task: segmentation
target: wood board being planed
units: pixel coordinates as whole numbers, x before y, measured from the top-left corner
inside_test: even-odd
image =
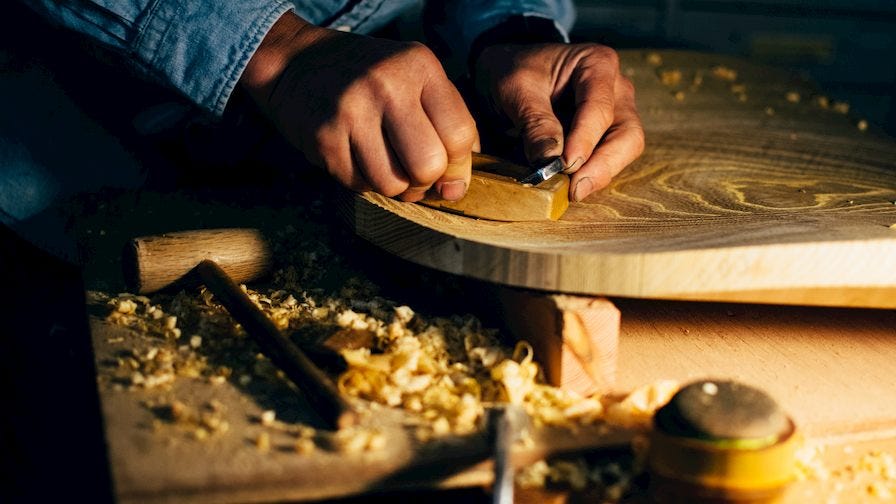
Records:
[[[559,221],[500,223],[457,216],[371,194],[354,197],[348,215],[357,234],[393,254],[436,269],[510,285],[562,292],[648,298],[896,308],[896,165],[896,141],[857,127],[858,119],[838,111],[818,91],[783,72],[725,57],[686,52],[661,52],[659,64],[644,51],[622,52],[622,70],[634,80],[648,142],[643,156],[625,170],[606,189],[571,207]]]

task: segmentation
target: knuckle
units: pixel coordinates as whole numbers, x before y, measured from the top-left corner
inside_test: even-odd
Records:
[[[598,57],[604,60],[604,64],[611,65],[618,68],[619,62],[619,57],[617,52],[613,49],[607,46],[601,45],[597,44],[599,45],[595,45],[594,50]]]
[[[438,60],[434,53],[425,44],[415,41],[407,42],[407,53],[412,59],[421,63],[429,65],[438,64]]]
[[[337,97],[335,103],[335,110],[330,121],[330,125],[345,124],[350,124],[356,114],[360,110],[364,110],[363,104],[365,93],[364,89],[368,82],[354,82]]]
[[[618,83],[622,95],[628,97],[634,97],[636,90],[634,85],[632,81],[627,77],[620,75]]]
[[[321,126],[313,133],[311,144],[311,149],[325,160],[330,159],[336,159],[339,151],[339,147],[341,143],[340,138],[340,129],[336,123],[329,123]]]
[[[635,155],[640,155],[646,147],[646,136],[643,128],[640,124],[636,124],[631,126],[631,132],[630,134],[634,143],[635,149]]]
[[[377,192],[388,197],[395,197],[405,192],[409,188],[409,183],[396,179],[392,179],[390,180],[384,180],[373,184],[373,189]]]
[[[454,127],[444,134],[444,140],[446,149],[453,154],[457,153],[466,154],[472,146],[477,136],[477,130],[476,125],[472,118],[466,118],[461,124]]]
[[[555,118],[550,114],[546,112],[537,110],[530,110],[521,114],[520,118],[524,125],[524,128],[531,133],[552,134],[557,128],[557,123]]]
[[[443,149],[433,149],[432,151],[421,153],[414,166],[407,167],[408,174],[417,185],[430,185],[440,178],[447,168],[448,159],[446,153]]]
[[[588,124],[603,131],[607,129],[613,124],[614,116],[613,110],[614,106],[614,102],[610,97],[604,96],[597,96],[580,102],[578,106],[582,110],[590,110]]]

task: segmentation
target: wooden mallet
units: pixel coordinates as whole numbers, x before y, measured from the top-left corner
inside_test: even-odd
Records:
[[[131,289],[142,294],[151,293],[173,285],[186,285],[201,280],[231,315],[261,347],[262,352],[296,384],[308,398],[317,413],[330,427],[343,428],[357,423],[357,414],[325,373],[313,363],[299,347],[282,334],[269,318],[256,306],[238,284],[261,277],[268,272],[271,264],[271,250],[263,235],[257,229],[212,229],[179,232],[136,238],[126,248],[123,260],[126,281]]]

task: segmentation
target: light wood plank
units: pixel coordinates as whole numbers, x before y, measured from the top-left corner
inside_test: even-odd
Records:
[[[843,437],[841,441],[870,435],[881,438],[896,436],[896,328],[896,312],[887,310],[868,310],[714,303],[660,302],[640,300],[616,300],[623,314],[616,385],[621,392],[653,380],[667,378],[684,381],[713,376],[735,379],[762,388],[778,400],[808,437],[818,439]]]

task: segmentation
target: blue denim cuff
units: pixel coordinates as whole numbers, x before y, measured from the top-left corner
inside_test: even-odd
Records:
[[[138,31],[131,48],[146,69],[157,79],[179,90],[200,107],[216,115],[222,114],[229,99],[249,60],[275,22],[286,12],[292,8],[292,4],[284,0],[232,2],[168,0],[159,0],[147,10],[146,19],[138,24]]]

